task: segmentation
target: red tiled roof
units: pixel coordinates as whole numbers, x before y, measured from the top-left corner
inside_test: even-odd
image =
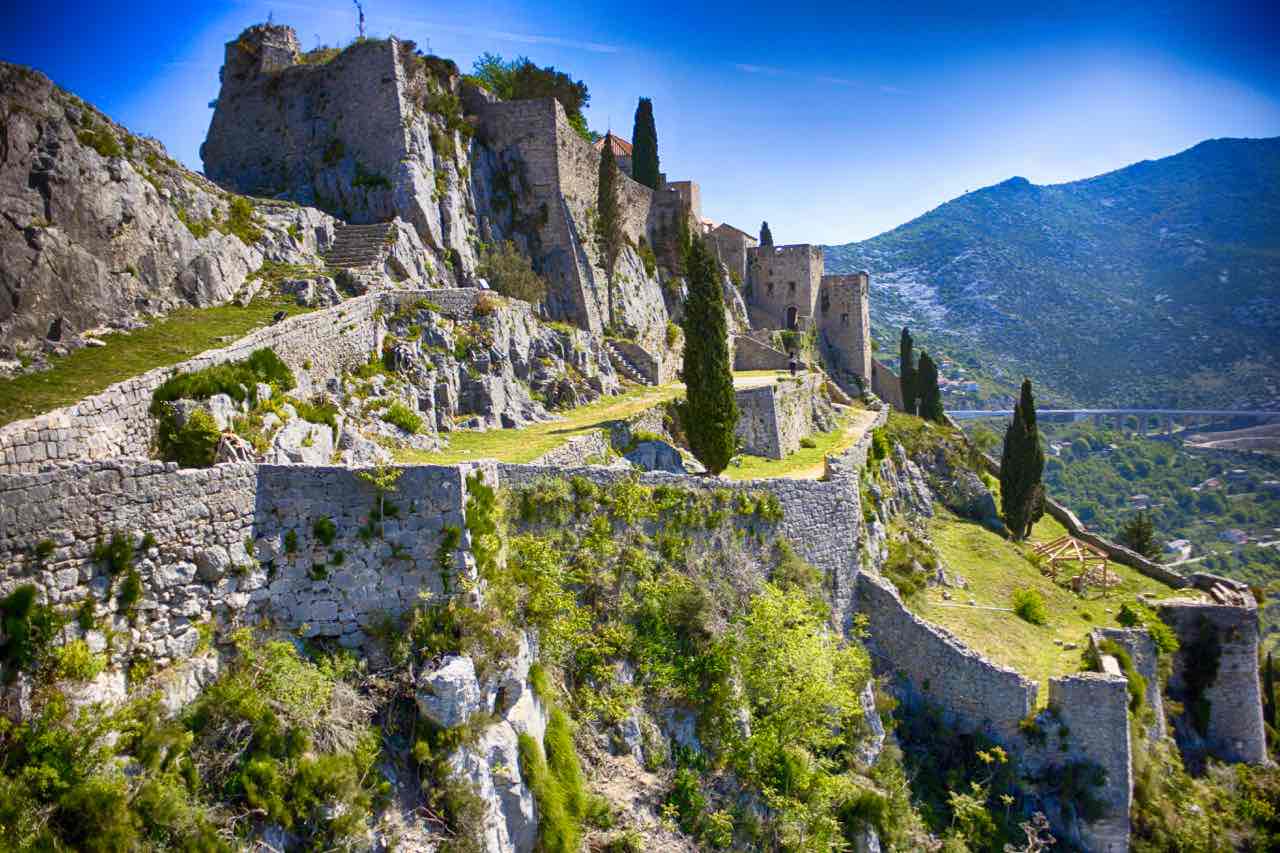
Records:
[[[595,142],[595,151],[601,151],[607,142],[610,144],[612,153],[616,156],[632,157],[632,145],[628,142],[610,133],[608,133],[603,137]]]

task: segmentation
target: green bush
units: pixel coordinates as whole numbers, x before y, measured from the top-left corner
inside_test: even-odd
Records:
[[[0,600],[0,626],[5,639],[0,645],[0,665],[5,683],[11,683],[20,671],[30,672],[38,668],[48,650],[53,639],[62,628],[62,621],[51,607],[36,603],[37,590],[34,585],[24,584],[16,588],[7,596]]]
[[[541,747],[531,735],[522,732],[518,738],[519,757],[522,776],[532,792],[539,809],[538,846],[543,853],[578,853],[580,842],[580,828],[570,811],[563,788],[548,766]]]
[[[1014,590],[1012,594],[1012,603],[1015,613],[1026,622],[1036,625],[1045,625],[1048,619],[1046,606],[1043,597],[1039,591],[1029,588],[1020,588]]]
[[[412,434],[416,434],[421,431],[423,424],[421,416],[407,407],[403,402],[396,400],[385,410],[380,415],[382,420]]]
[[[806,436],[801,439],[799,443],[801,448],[813,449],[817,447],[817,441],[813,438],[809,436]]]
[[[102,156],[108,158],[124,156],[124,152],[119,142],[108,126],[104,124],[95,124],[91,127],[77,132],[77,139],[83,144],[93,149]]]
[[[235,236],[247,245],[251,246],[260,241],[263,235],[263,231],[256,219],[252,203],[249,199],[242,196],[233,196],[229,205],[229,214],[221,230]]]
[[[309,402],[289,397],[288,402],[293,406],[299,417],[311,423],[328,425],[336,438],[338,409],[335,404],[322,398],[317,398]]]
[[[151,414],[159,416],[163,413],[163,403],[181,399],[203,400],[224,393],[237,402],[256,402],[256,385],[263,382],[278,392],[290,391],[297,385],[292,372],[270,348],[255,350],[246,360],[219,364],[190,373],[178,374],[165,381],[152,394]]]
[[[92,653],[84,640],[76,639],[57,649],[53,654],[56,678],[85,682],[90,681],[106,668],[106,659],[104,655]]]
[[[176,425],[176,418],[171,408],[166,407],[159,421],[157,439],[159,454],[164,460],[176,462],[183,468],[211,467],[216,458],[216,450],[222,435],[212,415],[202,409],[194,409],[181,427]]]
[[[327,547],[333,543],[337,534],[337,529],[335,524],[329,517],[319,517],[313,523],[313,531],[319,541]]]
[[[486,248],[481,255],[477,268],[477,274],[486,279],[494,291],[502,295],[536,304],[547,297],[547,282],[534,271],[528,258],[520,253],[513,242],[508,240]]]

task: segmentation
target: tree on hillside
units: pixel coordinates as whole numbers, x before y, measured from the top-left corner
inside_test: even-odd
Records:
[[[774,245],[772,235],[767,221],[763,221],[760,231],[760,238],[759,242],[761,247],[771,247]]]
[[[907,327],[903,326],[900,338],[900,385],[904,411],[910,414],[917,414],[918,393],[916,389],[916,374],[915,359],[913,349],[913,340]]]
[[[560,102],[573,129],[586,140],[592,140],[582,111],[590,101],[589,89],[583,81],[575,81],[566,74],[551,67],[540,68],[525,56],[507,62],[499,55],[485,52],[474,62],[471,78],[502,100],[518,100],[554,97]]]
[[[1006,431],[1002,455],[1000,476],[1002,513],[1007,527],[1016,539],[1026,539],[1033,525],[1044,515],[1044,491],[1042,481],[1045,459],[1039,436],[1030,380],[1024,379],[1019,403],[1015,405],[1013,417]]]
[[[724,470],[736,451],[736,426],[739,415],[735,399],[728,341],[728,330],[717,262],[699,235],[690,239],[685,265],[688,288],[684,317],[683,379],[687,390],[687,398],[681,409],[681,420],[693,455],[714,475]]]
[[[507,240],[483,249],[477,265],[477,274],[486,280],[493,290],[503,295],[537,304],[547,297],[547,287],[545,280],[534,271],[528,258],[521,254],[513,241]]]
[[[937,367],[926,351],[922,352],[917,370],[913,379],[915,393],[919,394],[919,414],[922,418],[942,424],[945,419]]]
[[[657,190],[660,170],[656,130],[651,99],[641,97],[635,112],[632,139],[632,177],[640,183]]]
[[[1150,559],[1154,559],[1159,556],[1160,550],[1155,540],[1153,523],[1146,512],[1138,512],[1124,527],[1118,539],[1122,545]]]
[[[623,244],[623,234],[617,190],[620,181],[618,165],[607,144],[601,151],[598,178],[598,190],[596,210],[596,234],[599,248],[604,259],[607,276],[612,277],[615,265]]]

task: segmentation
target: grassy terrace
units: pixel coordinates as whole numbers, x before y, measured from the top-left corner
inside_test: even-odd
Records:
[[[571,438],[604,428],[610,422],[629,417],[665,401],[682,397],[684,393],[684,384],[676,382],[660,386],[633,386],[621,395],[604,398],[560,414],[560,420],[510,430],[458,431],[448,434],[449,447],[439,451],[402,450],[396,453],[397,461],[436,464],[447,464],[476,459],[490,458],[512,463],[527,463],[552,450]],[[736,388],[755,387],[773,382],[785,373],[770,371],[745,371],[734,374]]]
[[[991,660],[1012,667],[1040,684],[1039,704],[1047,704],[1049,678],[1079,671],[1086,637],[1091,629],[1103,626],[1118,627],[1115,617],[1122,602],[1131,601],[1139,591],[1167,598],[1174,590],[1125,566],[1110,562],[1107,568],[1121,579],[1105,599],[1100,589],[1090,588],[1082,598],[1046,577],[1023,555],[1031,550],[1004,539],[977,524],[959,519],[939,506],[937,517],[931,521],[931,535],[949,573],[958,572],[969,582],[969,590],[951,589],[952,601],[944,601],[941,587],[930,587],[907,602],[912,611],[949,631]],[[1042,593],[1048,614],[1048,623],[1040,627],[1025,621],[1012,612],[1011,595],[1015,588],[1032,588]],[[1067,533],[1058,522],[1047,516],[1036,525],[1030,542],[1034,543],[1052,540]],[[1064,650],[1054,639],[1079,645],[1076,650]],[[1078,570],[1061,570],[1060,578],[1078,574]],[[970,597],[976,601],[977,607],[968,605]]]
[[[291,301],[262,299],[243,307],[230,305],[201,309],[179,309],[139,330],[102,336],[105,347],[87,347],[53,360],[51,369],[0,381],[0,425],[31,417],[68,405],[117,383],[155,368],[179,363],[207,350],[217,348],[258,328],[267,325],[277,311],[283,310],[291,315],[307,311]]]
[[[730,480],[769,478],[819,479],[825,471],[825,457],[838,454],[849,448],[864,434],[875,417],[876,412],[862,409],[853,409],[846,414],[836,428],[830,431],[813,435],[814,447],[809,448],[803,447],[781,460],[775,460],[757,456],[743,455],[737,458],[742,464],[731,464],[724,473]]]

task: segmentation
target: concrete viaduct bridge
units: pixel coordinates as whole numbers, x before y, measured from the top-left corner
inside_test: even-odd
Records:
[[[1280,411],[1262,410],[1167,409],[1117,408],[1113,409],[1037,409],[1037,419],[1048,422],[1074,422],[1092,418],[1095,424],[1101,427],[1110,422],[1115,429],[1124,430],[1131,417],[1136,421],[1136,430],[1144,435],[1154,432],[1173,433],[1176,424],[1184,430],[1204,429],[1221,422],[1235,423],[1242,420],[1260,423],[1280,420]],[[997,418],[1007,419],[1012,417],[1012,410],[955,410],[947,413],[957,421]]]

